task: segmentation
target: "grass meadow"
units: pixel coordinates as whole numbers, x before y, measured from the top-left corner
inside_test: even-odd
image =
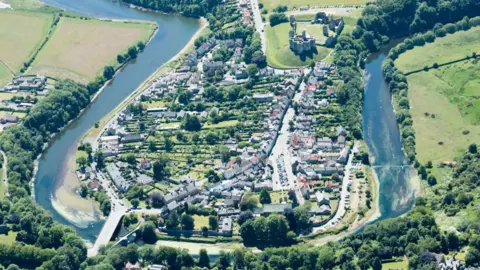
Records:
[[[274,27],[268,26],[265,27],[265,31],[267,43],[267,50],[266,55],[268,64],[273,67],[282,68],[303,67],[308,65],[312,60],[319,61],[328,56],[331,51],[331,49],[325,47],[317,46],[317,52],[302,56],[296,55],[289,49],[289,43],[288,34],[291,28],[290,23],[282,23]],[[299,29],[300,32],[303,29]]]
[[[10,71],[3,63],[4,62],[0,62],[0,87],[1,87],[7,83],[13,76],[13,75]]]
[[[18,72],[23,65],[23,63],[31,57],[41,44],[48,32],[51,23],[53,19],[53,15],[37,13],[25,12],[0,11],[0,58],[9,68],[15,72]],[[0,63],[0,82],[2,82],[8,74],[8,70]]]
[[[370,1],[364,0],[261,0],[258,2],[262,4],[266,10],[271,11],[276,7],[280,5],[287,5],[290,9],[294,8],[298,8],[306,6],[315,7],[315,6],[322,7],[326,6],[343,5],[364,5]]]
[[[480,54],[480,27],[476,27],[466,31],[460,31],[442,38],[437,38],[434,43],[429,43],[422,47],[417,47],[402,54],[395,62],[396,67],[400,70],[404,72],[421,69],[425,66],[430,66],[436,63],[440,64],[454,60],[463,58],[475,51]]]
[[[68,18],[62,18],[51,38],[39,54],[29,70],[28,74],[43,74],[58,78],[68,78],[85,83],[93,79],[103,71],[103,67],[108,64],[115,64],[117,54],[126,52],[129,47],[136,44],[140,40],[147,41],[154,29],[154,24],[136,23],[110,22],[97,20],[84,20]]]
[[[409,86],[409,95],[413,124],[416,134],[417,157],[422,164],[429,160],[436,162],[452,160],[463,152],[469,144],[480,141],[480,66],[479,59],[457,63],[424,72],[412,74],[407,77]],[[480,48],[480,26],[468,31],[455,33],[446,37],[437,39],[434,43],[422,47],[418,47],[401,55],[395,63],[400,70],[405,71],[419,69],[426,65],[431,66],[434,62],[441,63],[461,58],[471,54],[474,49]]]

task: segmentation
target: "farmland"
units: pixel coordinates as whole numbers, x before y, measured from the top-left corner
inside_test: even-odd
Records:
[[[410,109],[413,119],[413,124],[416,134],[417,157],[421,163],[429,160],[438,162],[450,160],[462,153],[468,145],[480,141],[480,102],[478,98],[480,91],[478,87],[480,80],[480,66],[478,59],[461,62],[423,72],[412,74],[407,77],[409,86]],[[431,66],[434,62],[443,63],[464,57],[471,54],[473,50],[479,47],[480,41],[480,28],[477,27],[468,31],[456,33],[443,38],[438,38],[434,43],[416,48],[401,55],[395,63],[400,70],[405,71],[420,69],[426,65]]]
[[[267,44],[267,61],[270,66],[281,68],[301,67],[309,64],[311,60],[318,61],[324,59],[332,50],[324,47],[317,46],[317,52],[310,53],[309,55],[295,55],[289,47],[288,33],[291,28],[289,23],[284,23],[274,26],[276,27],[266,26],[265,29]]]
[[[262,0],[258,1],[269,11],[271,11],[276,7],[280,5],[285,5],[289,7],[289,9],[298,8],[306,6],[315,7],[315,6],[322,7],[326,6],[345,5],[364,5],[369,1],[363,0]]]
[[[59,23],[57,28],[49,41],[40,53],[28,73],[33,74],[43,74],[60,78],[69,78],[84,82],[94,79],[102,70],[106,64],[114,64],[117,54],[125,52],[129,46],[135,45],[140,40],[147,42],[154,28],[153,24],[135,23],[109,22],[97,20],[84,20],[68,18],[62,18]]]
[[[0,59],[4,62],[0,64],[0,82],[2,82],[10,77],[8,74],[8,69],[3,65],[6,64],[13,72],[18,72],[24,62],[28,60],[31,56],[38,48],[46,35],[53,19],[53,15],[36,13],[1,11],[0,22]]]

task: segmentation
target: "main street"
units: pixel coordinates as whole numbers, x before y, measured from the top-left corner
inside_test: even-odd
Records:
[[[291,105],[287,111],[283,119],[279,135],[277,139],[271,155],[269,158],[273,166],[274,171],[272,177],[273,190],[294,190],[298,204],[304,204],[304,199],[300,190],[296,177],[293,173],[289,149],[289,140],[291,133],[289,126],[290,121],[293,121],[295,115],[295,111]],[[298,102],[301,97],[301,92],[295,94],[293,101]],[[282,181],[280,174],[284,175],[283,179],[287,180],[286,184],[282,185]],[[279,169],[279,163],[282,164]]]

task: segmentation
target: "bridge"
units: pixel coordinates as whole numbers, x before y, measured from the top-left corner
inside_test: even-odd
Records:
[[[87,254],[89,257],[97,255],[99,250],[101,246],[108,244],[110,240],[113,236],[114,232],[125,212],[126,208],[118,207],[115,211],[111,212],[95,242],[92,248],[88,249]]]

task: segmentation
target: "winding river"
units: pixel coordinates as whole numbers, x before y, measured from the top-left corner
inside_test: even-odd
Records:
[[[67,165],[66,157],[74,153],[76,147],[83,134],[92,127],[94,123],[110,112],[153,72],[160,66],[184,47],[199,27],[199,21],[178,16],[172,16],[135,10],[124,5],[106,0],[43,0],[45,3],[88,16],[103,18],[134,19],[156,21],[159,26],[159,31],[134,63],[124,68],[80,117],[54,138],[49,147],[41,157],[35,183],[35,195],[36,201],[53,215],[54,219],[64,224],[73,226],[85,240],[93,242],[103,226],[103,221],[92,222],[87,226],[78,226],[65,218],[53,206],[54,195],[59,183],[65,176]],[[373,166],[380,181],[380,208],[382,219],[401,215],[410,209],[413,204],[414,193],[410,181],[412,174],[402,149],[399,133],[391,101],[391,97],[382,75],[381,64],[385,58],[385,52],[370,56],[366,68],[367,83],[364,96],[363,121],[365,140],[374,159]]]
[[[107,0],[41,0],[47,4],[72,11],[87,16],[102,18],[146,20],[157,22],[159,29],[145,49],[134,62],[125,67],[84,112],[81,116],[53,139],[39,161],[38,170],[35,181],[35,198],[37,203],[49,211],[55,220],[74,227],[82,238],[90,242],[94,242],[103,225],[104,221],[91,222],[88,226],[78,226],[67,219],[57,211],[53,204],[56,190],[65,176],[68,166],[66,157],[73,154],[80,139],[95,123],[111,111],[159,67],[180,51],[189,41],[200,26],[199,21],[183,17],[136,10],[125,5]]]

